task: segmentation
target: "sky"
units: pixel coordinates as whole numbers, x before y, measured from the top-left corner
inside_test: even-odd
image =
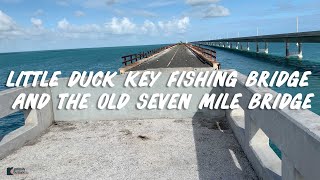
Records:
[[[161,44],[222,38],[257,35],[257,27],[259,30],[259,35],[292,32],[296,32],[296,17],[299,16],[299,31],[307,31],[320,30],[320,0],[271,0],[265,1],[247,0],[132,0],[0,0],[0,52],[12,52],[57,49],[65,49],[99,47],[124,46],[151,44]]]

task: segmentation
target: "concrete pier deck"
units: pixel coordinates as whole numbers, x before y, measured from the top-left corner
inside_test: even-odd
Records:
[[[142,120],[75,122],[58,122],[50,127],[46,133],[32,143],[28,144],[2,160],[0,167],[2,171],[0,179],[13,178],[4,174],[7,167],[24,167],[30,174],[15,176],[15,178],[24,179],[187,179],[193,180],[198,179],[204,180],[221,179],[257,179],[255,174],[250,164],[228,125],[225,119],[191,119],[164,119]]]
[[[168,52],[156,57],[149,60],[129,70],[134,71],[143,70],[161,68],[168,68],[189,67],[210,67],[210,65],[205,61],[199,58],[191,51],[184,45],[176,45],[176,46],[169,50]]]

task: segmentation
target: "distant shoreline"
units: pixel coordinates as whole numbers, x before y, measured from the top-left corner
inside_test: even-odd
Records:
[[[88,49],[92,49],[109,48],[118,48],[127,47],[144,46],[151,46],[155,45],[153,46],[161,45],[174,44],[172,43],[167,43],[165,44],[148,44],[136,45],[120,46],[114,46],[98,47],[90,47],[76,48],[60,49],[51,49],[35,50],[18,51],[4,52],[0,52],[0,55],[4,54],[21,53],[37,52],[52,51],[50,52],[55,51],[60,51],[75,50]]]

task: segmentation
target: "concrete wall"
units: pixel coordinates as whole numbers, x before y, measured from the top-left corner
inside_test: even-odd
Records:
[[[23,146],[26,143],[30,141],[35,140],[36,137],[40,136],[42,132],[46,130],[53,122],[53,117],[52,102],[51,100],[47,106],[40,110],[28,110],[24,111],[25,119],[25,125],[13,131],[8,134],[1,140],[0,145],[0,159],[1,159],[11,153]],[[38,94],[46,93],[51,94],[50,89],[48,88],[18,88],[14,89],[11,89],[0,92],[0,116],[1,118],[16,112],[19,110],[13,110],[11,107],[14,101],[19,94],[24,93],[28,94],[31,93],[40,93]]]
[[[258,109],[252,110],[247,109],[250,99],[255,92],[260,94],[269,93],[276,95],[278,93],[266,88],[258,88],[256,87],[248,88],[243,85],[247,77],[240,75],[236,88],[225,88],[225,92],[232,94],[239,93],[243,93],[243,97],[240,101],[241,109],[235,110],[228,110],[226,114],[228,120],[238,140],[258,175],[264,179],[283,179],[287,180],[304,179],[319,179],[320,175],[319,167],[320,157],[320,117],[308,110],[291,110],[287,109],[281,110],[262,110]],[[269,138],[282,151],[282,160],[273,152],[269,145]]]

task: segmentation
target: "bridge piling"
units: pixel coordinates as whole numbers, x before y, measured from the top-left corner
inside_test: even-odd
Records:
[[[268,46],[268,42],[265,42],[265,49],[264,51],[267,55],[269,51]]]
[[[263,52],[269,54],[268,43],[280,42],[278,43],[285,43],[286,50],[285,51],[285,56],[286,58],[291,57],[297,57],[301,60],[303,56],[302,47],[301,43],[320,43],[320,31],[309,31],[307,32],[286,33],[280,34],[261,35],[244,37],[230,38],[229,37],[222,39],[209,40],[190,42],[192,43],[205,45],[209,42],[213,42],[217,43],[213,45],[217,45],[226,48],[230,48],[232,47],[232,43],[238,43],[235,45],[237,50],[238,48],[242,49],[239,47],[239,43],[247,43],[246,51],[250,51],[249,42],[256,43],[257,48],[254,51],[258,52],[256,53]],[[297,46],[298,50],[290,53],[289,48],[289,43],[297,43]],[[263,43],[264,41],[265,45],[265,49],[259,49],[259,43]],[[245,47],[241,48],[245,49]]]
[[[286,54],[286,58],[288,58],[290,56],[289,51],[289,44],[287,40],[285,43]]]
[[[300,42],[298,42],[298,58],[301,59],[303,58],[302,49],[302,43]]]

